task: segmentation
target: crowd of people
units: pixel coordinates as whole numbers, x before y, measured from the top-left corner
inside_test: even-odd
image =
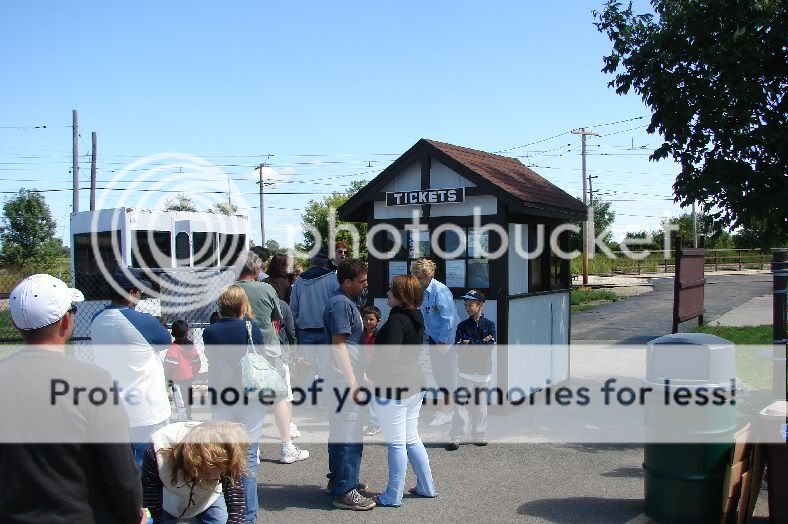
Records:
[[[243,382],[241,362],[249,347],[258,347],[286,386],[286,392],[270,404],[281,445],[280,463],[289,464],[310,458],[308,452],[292,443],[301,433],[293,421],[293,387],[307,391],[320,381],[327,388],[347,391],[351,402],[341,402],[339,395],[324,397],[329,422],[327,488],[335,508],[355,510],[400,506],[404,495],[407,466],[411,465],[417,479],[409,494],[430,499],[437,496],[427,451],[417,431],[429,379],[420,357],[423,343],[427,344],[434,384],[451,393],[457,386],[484,387],[491,379],[495,324],[483,316],[484,294],[473,289],[462,297],[469,318],[459,323],[452,292],[435,278],[435,263],[425,258],[411,264],[411,274],[393,277],[387,293],[387,314],[366,302],[367,266],[360,260],[347,258],[347,246],[337,244],[331,257],[325,249],[313,256],[306,272],[293,267],[288,257],[255,247],[247,253],[237,281],[222,291],[209,324],[202,333],[209,389]],[[90,332],[96,367],[65,357],[64,348],[73,330],[73,316],[83,294],[50,275],[32,275],[17,286],[9,297],[12,317],[26,344],[25,350],[0,362],[0,384],[7,379],[21,389],[15,395],[33,398],[40,381],[19,381],[19,368],[35,369],[43,381],[49,365],[70,368],[78,381],[113,382],[123,391],[135,390],[147,400],[140,403],[122,402],[121,409],[102,414],[117,428],[127,428],[130,446],[117,443],[0,444],[0,470],[22,472],[13,488],[0,493],[0,522],[152,522],[254,523],[259,506],[257,487],[260,443],[266,406],[259,403],[228,403],[211,405],[211,421],[192,421],[192,385],[202,363],[184,320],[173,321],[171,333],[153,316],[134,310],[143,295],[138,283],[145,275],[131,270],[113,272],[115,294],[110,305],[93,319]],[[486,403],[455,405],[447,393],[430,424],[435,427],[451,423],[448,450],[456,450],[465,438],[477,445],[486,445],[487,417]],[[388,479],[383,492],[374,495],[360,478],[364,436],[382,432],[388,451]],[[172,386],[176,407],[185,409],[185,419],[172,424],[168,385]],[[80,411],[79,418],[87,435],[98,417]],[[362,391],[372,392],[372,398],[362,403]],[[71,411],[90,408],[72,405]]]

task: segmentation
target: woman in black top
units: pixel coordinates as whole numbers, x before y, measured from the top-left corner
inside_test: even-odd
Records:
[[[277,292],[280,299],[289,304],[291,291],[292,286],[290,282],[288,268],[288,257],[284,254],[276,254],[271,258],[266,272],[269,276],[264,281],[272,286]]]
[[[375,397],[374,409],[388,445],[389,478],[386,490],[374,499],[379,506],[399,506],[403,495],[407,465],[409,460],[417,478],[416,486],[409,491],[413,494],[424,497],[435,497],[436,495],[427,453],[418,433],[418,419],[424,395],[425,379],[419,359],[424,332],[424,322],[420,309],[423,293],[417,279],[410,275],[402,275],[394,278],[388,294],[388,304],[391,308],[387,322],[380,329],[375,340],[375,351],[368,375],[372,384]]]

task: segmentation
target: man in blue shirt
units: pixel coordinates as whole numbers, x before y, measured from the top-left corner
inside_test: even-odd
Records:
[[[452,411],[451,396],[456,386],[456,355],[454,351],[449,351],[454,339],[457,317],[453,296],[449,288],[434,278],[436,264],[428,259],[419,259],[412,264],[411,273],[419,282],[424,290],[423,302],[421,308],[425,325],[425,330],[430,346],[430,358],[433,375],[439,389],[444,388],[448,393],[445,397],[444,404],[431,421],[430,426],[435,427],[450,423],[452,419]]]
[[[360,493],[364,486],[358,483],[363,449],[362,423],[359,411],[359,405],[355,402],[363,375],[363,356],[360,352],[363,335],[363,322],[356,303],[367,283],[367,267],[363,262],[353,259],[341,260],[337,270],[339,289],[328,301],[323,316],[325,330],[331,338],[331,346],[320,355],[321,375],[326,381],[326,394],[329,399],[329,440],[328,447],[329,463],[328,486],[335,508],[352,510],[371,510],[376,502]]]

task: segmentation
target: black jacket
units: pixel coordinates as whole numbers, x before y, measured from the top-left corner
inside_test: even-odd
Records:
[[[487,375],[492,374],[492,352],[496,343],[496,327],[494,322],[482,316],[477,324],[473,319],[468,318],[459,323],[456,333],[456,339],[458,358],[458,367],[460,373]],[[482,340],[490,335],[493,339],[487,342]],[[464,345],[463,341],[470,341]]]
[[[407,398],[421,391],[427,385],[419,359],[424,332],[424,322],[420,309],[412,310],[399,306],[391,309],[387,322],[379,330],[375,339],[375,349],[368,375],[375,385],[375,396],[380,398],[395,399]]]

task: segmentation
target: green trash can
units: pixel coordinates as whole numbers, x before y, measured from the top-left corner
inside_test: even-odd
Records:
[[[727,340],[709,334],[692,333],[663,336],[650,342],[647,349],[647,385],[654,388],[655,397],[645,407],[645,426],[647,442],[644,447],[644,464],[645,512],[648,517],[663,523],[719,523],[721,517],[724,475],[730,461],[736,425],[736,407],[728,402],[720,406],[694,406],[687,409],[665,404],[666,395],[674,395],[677,390],[695,392],[714,389],[724,391],[727,399],[735,385],[735,346]]]

